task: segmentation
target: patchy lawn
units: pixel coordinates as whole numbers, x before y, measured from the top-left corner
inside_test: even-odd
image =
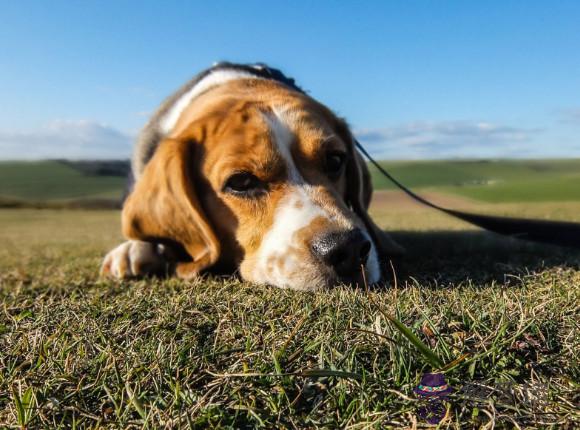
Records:
[[[417,412],[420,404],[412,392],[423,373],[432,370],[416,349],[385,318],[392,314],[408,326],[446,362],[464,357],[446,372],[447,381],[455,388],[443,427],[576,427],[578,423],[580,253],[566,249],[533,246],[475,231],[437,214],[410,206],[393,213],[387,202],[374,210],[375,215],[410,252],[404,260],[395,263],[388,285],[369,291],[344,286],[314,294],[246,284],[230,278],[207,278],[188,283],[176,280],[117,282],[98,280],[97,271],[104,252],[120,241],[118,212],[0,210],[0,401],[0,428],[225,428],[348,428],[425,426]],[[555,216],[573,219],[580,215],[580,204],[568,204],[564,215],[559,208]],[[528,215],[551,215],[544,206],[525,205]],[[521,212],[521,206],[494,206],[500,212]]]

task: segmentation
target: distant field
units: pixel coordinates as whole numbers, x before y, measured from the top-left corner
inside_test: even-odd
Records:
[[[381,162],[384,167],[406,185],[421,192],[433,192],[461,196],[488,203],[531,202],[553,202],[580,201],[580,159],[567,160],[509,160],[487,161],[417,161]],[[27,202],[66,202],[90,199],[106,199],[116,201],[121,198],[126,182],[124,174],[128,165],[124,164],[125,169],[117,167],[123,162],[117,162],[115,166],[118,170],[91,168],[90,163],[71,163],[58,161],[41,161],[37,162],[0,162],[0,200],[12,199]],[[376,189],[392,190],[394,186],[371,166],[371,171]]]
[[[0,197],[7,199],[15,199],[33,201],[47,201],[85,199],[120,199],[126,182],[125,178],[120,176],[87,174],[78,169],[59,161],[39,161],[37,162],[0,162]]]
[[[417,190],[427,189],[466,197],[487,202],[507,202],[580,201],[580,159],[570,160],[514,160],[480,161],[429,161],[385,162],[381,163],[389,172],[407,186]],[[394,189],[394,186],[371,166],[374,184],[377,189]]]

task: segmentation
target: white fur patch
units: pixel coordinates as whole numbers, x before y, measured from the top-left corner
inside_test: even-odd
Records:
[[[291,152],[291,146],[294,138],[288,124],[289,120],[288,116],[278,109],[274,109],[274,116],[270,115],[266,116],[271,131],[273,135],[273,139],[277,147],[278,151],[284,160],[288,171],[289,180],[294,183],[299,184],[303,184],[304,182],[294,162]]]
[[[211,73],[198,82],[188,91],[177,100],[164,116],[160,122],[160,131],[165,134],[169,134],[174,128],[182,113],[191,103],[197,96],[211,88],[225,83],[229,81],[240,79],[262,79],[250,73],[238,70],[218,70]]]
[[[165,261],[162,255],[166,249],[163,245],[154,243],[134,240],[130,240],[121,244],[109,252],[104,259],[101,269],[102,275],[108,275],[119,279],[145,275],[156,271],[163,267]]]
[[[313,203],[301,186],[282,200],[277,208],[274,216],[275,222],[263,239],[259,250],[258,263],[262,282],[284,287],[292,287],[288,275],[300,269],[300,265],[305,262],[298,261],[295,255],[290,251],[299,245],[294,242],[294,234],[310,224],[315,218],[328,216],[321,207]],[[283,265],[274,264],[269,269],[268,262],[272,260],[283,261]]]

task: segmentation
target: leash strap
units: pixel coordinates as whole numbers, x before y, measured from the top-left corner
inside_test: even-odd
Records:
[[[401,190],[413,199],[427,206],[487,230],[503,235],[525,240],[556,245],[572,247],[580,249],[580,223],[557,221],[552,221],[483,215],[445,208],[429,201],[418,195],[406,187],[385,170],[378,162],[374,160],[361,144],[355,140],[356,146],[361,153],[387,178]]]

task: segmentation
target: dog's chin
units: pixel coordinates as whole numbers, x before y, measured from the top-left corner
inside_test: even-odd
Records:
[[[244,280],[252,283],[271,286],[284,289],[290,289],[300,291],[307,291],[311,292],[329,290],[342,286],[349,286],[355,288],[364,288],[379,283],[381,279],[380,271],[369,262],[365,267],[364,274],[361,267],[361,272],[352,275],[348,277],[339,277],[331,267],[320,265],[304,265],[301,269],[289,274],[284,274],[278,273],[276,277],[271,274],[259,269],[250,271],[245,269],[242,264],[241,276]]]
[[[339,281],[335,274],[329,268],[305,266],[298,270],[292,273],[284,274],[279,272],[275,274],[258,269],[251,271],[245,270],[242,265],[240,272],[244,280],[255,284],[266,285],[279,288],[313,292],[331,288],[338,285]]]
[[[340,287],[357,288],[366,288],[377,284],[381,281],[381,277],[373,277],[370,279],[367,278],[367,274],[359,274],[347,277],[340,277],[333,273],[326,276],[313,276],[308,279],[288,279],[280,285],[269,284],[276,287],[287,288],[299,291],[329,291]]]

